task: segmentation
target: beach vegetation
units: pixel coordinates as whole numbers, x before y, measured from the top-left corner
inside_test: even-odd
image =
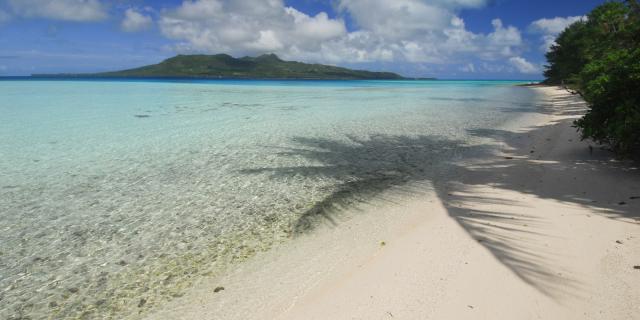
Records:
[[[596,142],[608,145],[620,155],[636,157],[640,155],[640,4],[636,0],[606,2],[589,13],[586,19],[576,22],[563,31],[557,38],[555,43],[547,54],[548,65],[544,73],[548,84],[562,85],[582,96],[589,105],[588,112],[574,123],[581,133],[583,139],[591,139]]]

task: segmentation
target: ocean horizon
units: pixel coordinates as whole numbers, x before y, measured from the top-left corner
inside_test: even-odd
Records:
[[[169,82],[204,83],[208,82],[219,83],[250,82],[263,82],[267,83],[280,82],[284,83],[309,82],[316,82],[320,83],[325,82],[348,82],[361,83],[371,82],[375,83],[394,82],[472,82],[489,82],[520,83],[542,82],[545,79],[510,79],[506,78],[494,79],[488,79],[480,78],[476,79],[438,78],[431,78],[427,79],[417,78],[393,79],[383,80],[353,79],[285,79],[245,78],[225,78],[203,77],[124,77],[94,76],[50,75],[37,76],[31,75],[10,75],[4,76],[0,75],[0,81],[101,81],[108,82],[112,81],[119,82]]]

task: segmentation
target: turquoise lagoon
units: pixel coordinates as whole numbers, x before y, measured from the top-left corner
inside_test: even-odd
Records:
[[[443,176],[449,161],[466,156],[479,130],[496,127],[537,107],[535,92],[510,82],[488,81],[300,81],[28,80],[0,79],[0,318],[137,318],[164,301],[180,295],[197,279],[216,274],[252,255],[313,228],[314,216],[338,202],[343,206],[393,185]]]

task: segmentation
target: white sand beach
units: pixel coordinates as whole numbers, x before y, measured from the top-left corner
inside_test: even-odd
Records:
[[[148,318],[153,319],[640,319],[640,271],[633,266],[640,266],[640,170],[628,162],[614,160],[609,152],[582,141],[570,123],[585,110],[581,100],[559,88],[537,87],[547,96],[545,105],[505,129],[477,132],[495,145],[491,156],[453,162],[450,181],[396,187],[373,199],[344,210],[356,210],[355,216],[341,214],[338,208],[315,230],[244,263],[223,277],[203,281],[182,297],[175,299]]]

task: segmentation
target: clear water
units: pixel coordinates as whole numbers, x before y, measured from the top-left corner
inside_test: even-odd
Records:
[[[309,217],[338,201],[342,206],[393,184],[422,179],[435,179],[451,158],[460,157],[474,138],[469,130],[494,127],[533,108],[534,93],[506,82],[402,81],[307,82],[245,81],[0,81],[0,318],[139,318],[147,310],[181,293],[198,278],[215,274],[241,260],[310,228]]]

